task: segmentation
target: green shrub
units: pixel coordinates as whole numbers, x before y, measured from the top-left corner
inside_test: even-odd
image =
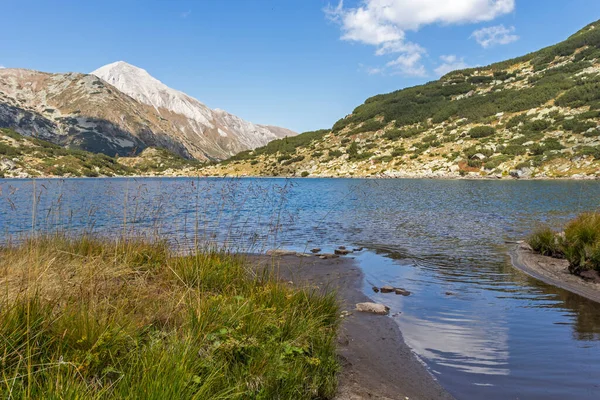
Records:
[[[292,164],[298,162],[303,161],[305,157],[303,155],[299,155],[297,156],[288,158],[282,162],[281,163],[282,166]]]
[[[481,76],[472,76],[468,78],[468,82],[472,83],[473,84],[484,84],[492,82],[495,79],[491,76],[479,75]]]
[[[501,149],[501,153],[503,154],[515,156],[518,155],[522,155],[526,153],[527,152],[526,148],[521,145],[514,144],[510,144],[506,146],[505,146]]]
[[[303,171],[301,174],[301,177],[306,177],[310,175],[311,174],[307,171]]]
[[[562,125],[565,130],[569,130],[575,133],[581,133],[586,131],[591,128],[595,128],[597,126],[597,122],[581,120],[576,118],[572,119],[564,120]]]
[[[595,158],[593,159],[600,160],[600,146],[581,146],[576,149],[577,154],[584,156],[586,156],[591,155],[591,156]]]
[[[402,157],[406,152],[404,148],[396,148],[392,151],[391,156],[394,157]]]
[[[352,130],[352,133],[373,132],[377,131],[384,128],[387,124],[383,121],[378,121],[374,119],[366,121],[361,125],[361,126]]]
[[[527,239],[526,242],[531,246],[534,251],[546,256],[559,257],[563,256],[562,242],[553,230],[548,227],[540,227],[533,232]]]
[[[506,155],[499,155],[489,160],[484,164],[484,168],[488,170],[492,170],[498,167],[499,165],[512,159],[510,156]]]
[[[480,138],[487,137],[491,136],[495,134],[495,130],[493,127],[489,126],[478,126],[471,129],[470,129],[468,133],[471,138]]]
[[[551,122],[547,120],[543,119],[537,119],[539,120],[535,120],[525,123],[522,129],[523,130],[525,131],[540,132],[545,130],[551,126]]]
[[[565,238],[564,253],[570,264],[569,269],[571,272],[577,274],[585,270],[593,269],[600,270],[600,213],[585,213],[568,223],[565,229]]]
[[[521,114],[511,118],[507,123],[506,126],[508,128],[512,128],[517,126],[522,123],[526,123],[529,119],[529,118],[530,117],[525,114]]]
[[[269,155],[278,153],[283,154],[288,154],[295,153],[297,148],[307,146],[323,138],[329,131],[327,130],[318,130],[316,131],[309,131],[295,136],[291,136],[271,141],[265,146],[257,148],[252,151],[246,151],[238,154],[228,159],[233,161],[238,160],[243,160],[260,155]]]
[[[341,157],[344,153],[342,151],[338,150],[329,150],[328,152],[328,156],[332,158],[336,158]]]
[[[14,147],[3,143],[0,143],[0,155],[6,155],[4,156],[14,157],[20,155],[21,153],[20,149]]]
[[[472,168],[481,168],[482,164],[482,162],[480,159],[476,158],[472,159],[469,159],[467,162],[468,166]]]

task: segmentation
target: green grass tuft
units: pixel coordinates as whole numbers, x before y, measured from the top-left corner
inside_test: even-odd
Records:
[[[75,239],[55,236],[30,240],[19,245],[0,249],[0,306],[1,398],[111,399],[326,399],[335,396],[337,366],[335,343],[339,312],[335,294],[291,287],[280,282],[271,270],[257,271],[249,259],[217,249],[209,249],[185,256],[174,254],[166,244],[135,240],[104,240],[86,237]]]

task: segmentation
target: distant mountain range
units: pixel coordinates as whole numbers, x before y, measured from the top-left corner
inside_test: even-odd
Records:
[[[181,92],[170,88],[154,78],[145,70],[123,62],[116,62],[100,68],[90,74],[74,73],[57,74],[21,69],[0,69],[0,128],[10,128],[23,135],[39,138],[66,147],[104,154],[125,156],[138,154],[147,147],[163,148],[186,158],[201,160],[217,160],[227,158],[239,152],[264,145],[272,140],[297,134],[288,129],[271,126],[254,124],[222,110],[211,109],[199,101]]]
[[[204,173],[219,175],[348,176],[417,177],[479,177],[560,178],[564,177],[600,178],[600,21],[588,25],[563,42],[520,57],[486,66],[450,72],[438,80],[421,85],[371,97],[334,125],[332,129],[305,133],[294,137],[273,141],[263,147],[241,153],[215,166],[208,167]]]

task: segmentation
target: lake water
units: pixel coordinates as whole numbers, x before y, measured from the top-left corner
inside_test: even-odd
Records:
[[[0,180],[0,231],[4,240],[13,240],[33,232],[49,230],[93,231],[99,234],[128,233],[166,236],[174,245],[186,250],[197,241],[215,241],[243,251],[262,251],[275,246],[302,250],[316,246],[331,250],[338,245],[363,246],[368,250],[355,255],[365,273],[364,291],[375,300],[389,304],[406,341],[444,387],[459,399],[600,399],[600,305],[533,279],[511,267],[506,241],[523,239],[540,221],[558,227],[579,212],[600,208],[600,181],[518,181],[302,179],[77,179],[71,180]],[[385,284],[404,287],[414,293],[408,297],[372,293],[371,286]]]

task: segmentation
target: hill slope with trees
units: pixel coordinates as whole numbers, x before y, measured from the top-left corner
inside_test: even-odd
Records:
[[[450,72],[436,81],[369,98],[350,114],[336,122],[332,128],[274,141],[263,147],[241,153],[223,162],[204,169],[206,174],[308,176],[470,177],[516,177],[527,178],[600,177],[600,21],[589,25],[559,44],[513,59],[486,66]]]

